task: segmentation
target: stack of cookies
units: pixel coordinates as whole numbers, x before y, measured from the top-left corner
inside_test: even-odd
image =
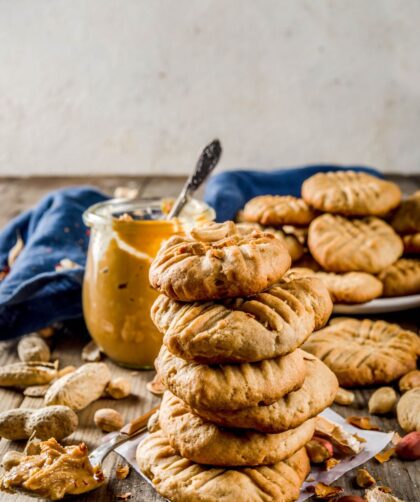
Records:
[[[248,202],[239,216],[241,220],[263,225],[270,223],[278,230],[281,225],[307,226],[307,254],[294,263],[301,275],[315,275],[323,280],[329,290],[334,303],[364,303],[380,296],[400,296],[420,293],[420,261],[413,256],[401,258],[403,252],[412,254],[420,252],[418,247],[420,232],[420,192],[401,203],[401,192],[397,185],[362,172],[339,171],[319,173],[307,179],[302,186],[302,199],[286,196],[259,196]]]
[[[309,461],[304,447],[314,434],[314,417],[333,402],[338,386],[335,375],[320,360],[299,348],[313,331],[322,327],[331,315],[332,305],[328,290],[317,277],[282,278],[291,265],[290,255],[279,238],[227,222],[194,229],[188,236],[174,236],[162,247],[150,270],[151,285],[161,292],[152,309],[152,319],[164,336],[164,344],[156,362],[158,374],[167,388],[159,411],[149,424],[151,434],[139,444],[137,458],[140,468],[152,481],[158,492],[172,501],[231,501],[238,500],[261,501],[293,501],[299,497],[300,488],[309,471]]]

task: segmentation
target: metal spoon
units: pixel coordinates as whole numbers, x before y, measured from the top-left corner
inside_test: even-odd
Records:
[[[167,219],[171,219],[179,215],[185,205],[191,196],[201,185],[216,166],[220,158],[222,151],[221,143],[217,138],[205,147],[200,156],[195,167],[194,171],[185,184],[180,194],[174,204],[170,212],[167,216]]]

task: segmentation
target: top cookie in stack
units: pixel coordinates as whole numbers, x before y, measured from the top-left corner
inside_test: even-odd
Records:
[[[157,371],[168,390],[164,395],[159,413],[150,423],[151,435],[140,444],[137,457],[140,467],[152,480],[161,494],[173,501],[217,500],[222,493],[225,500],[262,500],[258,493],[266,494],[264,500],[292,501],[298,499],[300,487],[310,468],[304,447],[314,433],[314,416],[332,403],[338,386],[336,377],[319,359],[299,349],[311,333],[325,324],[331,314],[332,304],[327,289],[318,278],[304,277],[283,281],[282,277],[290,266],[290,256],[280,240],[268,234],[227,222],[194,229],[189,235],[172,237],[160,250],[150,269],[150,281],[161,293],[152,308],[152,319],[164,336],[164,344],[156,362]]]

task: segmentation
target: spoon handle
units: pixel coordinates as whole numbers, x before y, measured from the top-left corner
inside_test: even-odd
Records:
[[[220,158],[222,152],[222,148],[219,140],[217,138],[204,148],[198,160],[193,173],[188,179],[174,205],[168,215],[167,219],[173,218],[179,215],[181,211],[187,202],[189,197],[197,190],[216,166]]]

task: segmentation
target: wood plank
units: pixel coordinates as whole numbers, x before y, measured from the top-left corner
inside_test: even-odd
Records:
[[[0,226],[10,218],[34,204],[49,191],[57,188],[78,184],[90,184],[98,187],[110,195],[117,186],[139,186],[139,192],[142,197],[154,197],[159,196],[176,197],[186,178],[149,178],[106,177],[102,178],[64,178],[0,179],[0,196],[4,210],[0,216]],[[148,393],[144,384],[152,378],[153,372],[134,372],[117,366],[110,361],[106,360],[114,376],[124,375],[131,379],[133,387],[133,394],[129,399],[118,401],[103,399],[92,404],[80,413],[80,427],[66,442],[85,441],[91,449],[99,444],[103,435],[93,424],[93,414],[100,407],[116,407],[128,421],[148,410],[158,402],[157,398]],[[416,463],[394,459],[382,466],[374,459],[365,464],[368,469],[381,483],[392,487],[396,495],[407,502],[414,502],[418,500],[420,477]],[[82,501],[105,502],[115,500],[117,494],[132,492],[132,500],[141,500],[152,502],[164,500],[133,471],[125,481],[116,480],[114,474],[116,465],[121,461],[116,454],[111,454],[105,464],[105,471],[111,474],[111,480],[105,487],[76,499]],[[60,359],[61,366],[72,364],[77,366],[81,364],[80,354],[86,339],[76,324],[72,323],[70,329],[67,333],[55,336],[53,340],[53,356]],[[42,399],[26,398],[19,391],[0,389],[0,411],[20,406],[40,407],[44,404]],[[373,389],[356,390],[356,403],[353,407],[333,406],[335,410],[344,416],[353,414],[368,415],[367,403]],[[381,317],[392,322],[396,322],[418,333],[420,328],[418,311],[411,311]],[[1,342],[0,347],[0,365],[17,360],[16,351],[16,342]],[[420,177],[402,177],[397,175],[393,177],[401,186],[404,192],[409,193],[420,188]],[[353,481],[355,473],[351,472],[334,483],[345,488],[347,493],[355,493],[362,494],[363,490],[355,489]],[[385,430],[400,430],[395,418],[378,418],[373,419]],[[0,456],[9,449],[23,449],[23,443],[0,440]],[[6,501],[28,502],[33,499],[23,496],[1,494],[0,499]]]

